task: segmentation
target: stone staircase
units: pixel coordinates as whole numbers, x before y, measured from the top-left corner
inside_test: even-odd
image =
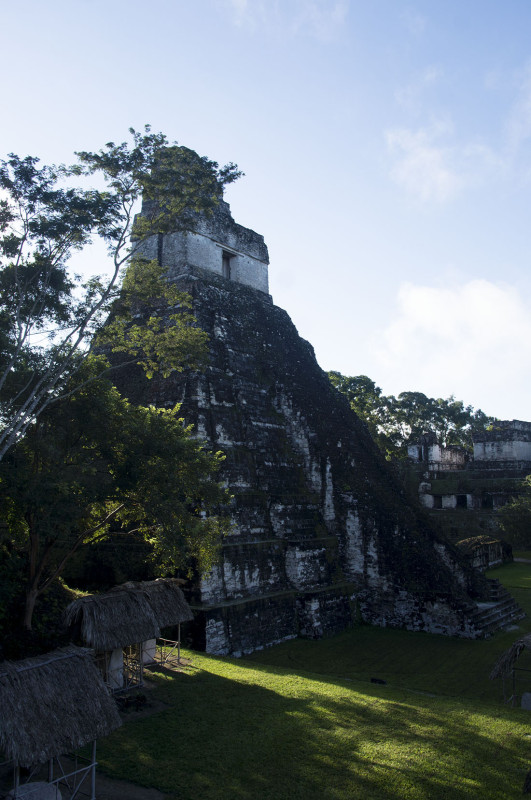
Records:
[[[470,616],[481,638],[486,638],[499,629],[508,628],[518,620],[525,617],[525,613],[518,605],[507,590],[500,583],[498,579],[488,579],[490,595],[489,601],[477,603],[475,609]]]

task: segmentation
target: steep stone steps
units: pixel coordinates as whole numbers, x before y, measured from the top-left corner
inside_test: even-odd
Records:
[[[525,613],[518,605],[507,590],[501,585],[497,579],[489,579],[490,600],[486,602],[478,603],[475,609],[470,616],[473,623],[482,638],[486,638],[496,631],[510,626],[516,621],[525,617]]]
[[[493,602],[497,602],[501,600],[505,599],[511,595],[506,588],[502,585],[498,579],[493,579],[487,579],[488,585],[489,583],[490,599]]]

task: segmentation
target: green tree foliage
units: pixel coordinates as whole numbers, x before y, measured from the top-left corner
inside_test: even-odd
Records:
[[[164,268],[156,262],[135,258],[130,263],[124,277],[119,297],[111,307],[111,313],[105,324],[93,338],[93,348],[109,353],[121,353],[120,365],[137,364],[142,367],[149,379],[159,370],[165,378],[173,371],[181,371],[186,367],[196,368],[205,364],[209,336],[197,327],[195,318],[191,312],[191,296],[177,290],[175,286],[165,280]]]
[[[497,511],[497,515],[502,529],[504,533],[504,537],[513,547],[523,549],[531,549],[531,475],[528,475],[521,484],[519,495]]]
[[[389,399],[383,395],[381,389],[368,377],[364,375],[349,377],[333,371],[328,373],[331,384],[348,398],[351,407],[358,417],[366,423],[373,438],[385,455],[395,455],[397,448],[392,430],[392,422],[391,409],[389,405]]]
[[[403,392],[396,397],[383,395],[381,389],[367,376],[348,377],[336,372],[330,372],[329,377],[333,386],[346,395],[354,412],[366,423],[373,438],[387,458],[403,458],[407,456],[407,445],[418,440],[423,433],[432,432],[437,436],[437,440],[442,446],[459,445],[469,450],[472,446],[471,435],[492,425],[494,419],[454,398],[430,398],[420,392]]]
[[[176,144],[169,146],[165,135],[151,133],[148,126],[143,134],[130,129],[132,143],[108,143],[100,152],[78,152],[78,162],[70,167],[39,166],[38,158],[11,155],[0,164],[0,459],[43,411],[62,393],[73,369],[79,369],[78,353],[86,353],[95,333],[100,330],[121,289],[121,282],[126,264],[136,255],[144,239],[156,233],[189,228],[198,213],[210,213],[221,198],[224,186],[241,175],[232,163],[220,169],[217,163]],[[166,321],[173,329],[167,336],[153,314],[142,327],[131,325],[132,311],[124,296],[114,310],[114,347],[135,356],[149,374],[160,365],[166,373],[180,363],[184,352],[190,359],[205,343],[194,326],[183,294],[169,297],[160,272],[140,261],[131,280],[129,294],[150,290],[144,299],[161,298],[174,309]],[[111,259],[110,274],[85,281],[71,273],[71,256],[98,237],[107,244]],[[93,175],[106,184],[105,190],[72,187],[72,182],[86,183]],[[142,195],[145,201],[145,212],[135,225],[135,213]],[[142,271],[149,271],[149,277],[140,279]]]
[[[159,572],[166,573],[179,567],[187,570],[193,562],[201,572],[212,565],[223,524],[214,512],[228,499],[214,478],[223,455],[207,451],[178,417],[178,408],[168,410],[132,406],[101,374],[105,365],[103,357],[89,356],[75,375],[81,388],[47,407],[0,463],[2,517],[8,522],[12,565],[24,562],[28,577],[23,625],[31,630],[35,601],[61,575],[68,560],[84,545],[102,540],[113,530],[124,536],[133,531],[151,543]]]

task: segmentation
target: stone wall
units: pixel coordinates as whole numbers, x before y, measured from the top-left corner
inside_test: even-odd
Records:
[[[463,539],[486,534],[502,536],[494,511],[502,507],[519,493],[521,480],[531,472],[531,423],[517,420],[496,421],[492,429],[473,434],[474,455],[456,458],[459,448],[446,448],[439,446],[433,433],[426,434],[408,447],[409,463],[409,480],[417,483],[420,504],[430,512],[450,540],[457,542]],[[458,520],[456,515],[440,514],[441,511],[467,511],[467,520]]]
[[[452,446],[444,447],[435,442],[428,444],[416,443],[408,446],[408,457],[414,463],[426,463],[429,472],[464,469],[469,457],[463,448],[456,446]]]
[[[526,462],[531,465],[531,423],[517,420],[510,421],[497,421],[492,430],[479,433],[473,435],[474,461],[478,467],[483,463],[487,466],[495,466],[497,461],[502,469],[508,464],[516,462]]]
[[[249,286],[267,294],[268,290],[268,252],[263,236],[236,223],[232,218],[229,205],[221,200],[212,216],[198,216],[193,231],[184,231],[149,237],[137,250],[137,255],[151,260],[155,260],[168,269],[168,275],[173,278],[185,272],[190,266],[208,270],[217,275],[223,275],[233,281]]]

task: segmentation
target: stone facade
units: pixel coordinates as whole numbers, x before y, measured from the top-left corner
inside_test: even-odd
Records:
[[[228,204],[221,199],[214,213],[209,216],[197,216],[194,230],[184,231],[148,237],[137,250],[138,256],[151,260],[157,260],[162,266],[167,267],[169,277],[174,278],[186,271],[190,266],[208,270],[236,282],[249,286],[267,294],[268,290],[268,252],[263,236],[236,223],[233,219]]]
[[[468,460],[468,455],[463,448],[456,446],[443,447],[437,442],[436,435],[432,433],[425,433],[419,441],[408,446],[408,456],[411,461],[415,463],[426,463],[429,471],[443,471],[463,469]]]
[[[460,465],[448,457],[448,448],[437,445],[435,435],[427,434],[408,448],[410,465],[407,470],[412,485],[416,483],[420,503],[427,511],[434,525],[452,542],[477,570],[482,571],[512,560],[512,549],[503,539],[496,512],[519,494],[522,480],[531,472],[531,423],[513,420],[495,422],[492,429],[473,435],[473,454],[468,454]]]
[[[497,421],[492,430],[479,433],[473,435],[473,459],[476,466],[494,469],[504,469],[508,467],[526,469],[531,469],[531,423],[517,420],[510,421]]]
[[[460,447],[443,447],[437,443],[435,434],[429,433],[423,435],[419,441],[408,446],[409,461],[423,472],[418,487],[420,504],[430,510],[455,510],[461,509],[491,511],[504,506],[518,491],[518,482],[531,472],[531,423],[516,420],[496,422],[491,430],[473,434],[473,455],[469,455]]]

